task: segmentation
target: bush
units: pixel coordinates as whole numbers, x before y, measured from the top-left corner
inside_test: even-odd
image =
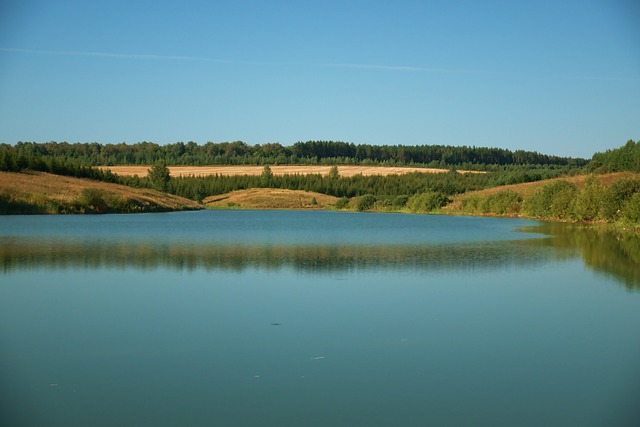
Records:
[[[569,218],[572,211],[573,204],[577,190],[576,186],[570,182],[565,180],[557,180],[543,186],[540,191],[531,196],[524,204],[524,209],[527,214],[533,217],[563,219]]]
[[[640,192],[637,192],[632,196],[628,202],[624,205],[622,213],[624,218],[629,221],[635,225],[640,225]]]
[[[413,212],[431,212],[444,206],[449,202],[449,199],[441,193],[431,192],[427,192],[419,194],[410,197],[407,201],[407,207]]]
[[[484,206],[485,213],[492,213],[497,215],[514,214],[520,212],[522,200],[522,197],[514,191],[510,190],[504,190],[495,194],[488,196],[483,204]]]
[[[640,180],[628,178],[621,178],[609,186],[603,193],[600,213],[603,219],[611,222],[620,219],[623,207],[632,197],[636,193],[640,192]]]
[[[335,206],[338,209],[342,209],[346,208],[349,202],[348,198],[344,197],[342,197],[336,201]]]
[[[366,194],[357,198],[356,209],[359,211],[366,211],[372,209],[375,204],[376,200],[375,196],[374,196],[370,194]]]
[[[480,213],[480,206],[484,199],[476,195],[463,199],[461,202],[461,207],[464,212],[468,214],[475,214]]]
[[[408,198],[408,196],[404,195],[399,195],[394,198],[392,202],[392,206],[396,208],[401,208],[405,206],[407,202]]]
[[[74,203],[76,208],[82,212],[91,211],[98,213],[104,213],[108,211],[109,207],[104,197],[103,192],[97,189],[93,188],[88,188],[81,191]]]
[[[387,209],[392,207],[392,202],[390,199],[386,198],[377,202],[377,206],[381,208],[387,208]]]
[[[574,202],[573,211],[575,219],[585,221],[592,221],[598,219],[599,215],[602,198],[604,192],[604,188],[601,182],[592,175],[589,175],[586,180],[583,188],[578,192]]]

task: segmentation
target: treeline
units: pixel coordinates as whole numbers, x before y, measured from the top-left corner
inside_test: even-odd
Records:
[[[595,153],[589,165],[590,171],[601,172],[629,171],[640,172],[640,141],[636,142],[629,140],[625,145],[617,149],[609,150],[603,153]]]
[[[19,172],[25,170],[29,170],[46,172],[58,175],[70,176],[80,178],[87,178],[106,182],[117,183],[119,178],[110,171],[93,168],[85,162],[78,159],[69,158],[59,155],[44,155],[28,150],[21,150],[6,144],[0,144],[0,171],[11,172]]]
[[[249,145],[241,141],[198,144],[192,141],[187,143],[180,142],[164,145],[149,142],[112,144],[52,142],[43,143],[19,142],[13,146],[4,144],[4,150],[12,150],[15,156],[58,157],[77,160],[87,165],[151,165],[160,161],[170,165],[190,165],[194,166],[211,165],[344,164],[396,165],[421,165],[427,167],[443,167],[456,166],[460,168],[483,169],[488,165],[531,165],[583,167],[588,163],[585,159],[546,155],[531,151],[464,146],[426,145],[413,146],[399,145],[375,145],[330,141],[316,141],[298,142],[290,146],[273,143],[258,145]]]

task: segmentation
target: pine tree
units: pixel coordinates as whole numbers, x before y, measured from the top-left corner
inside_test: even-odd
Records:
[[[159,191],[167,192],[169,188],[170,178],[170,172],[165,163],[161,161],[155,163],[148,171],[148,178],[152,187]]]

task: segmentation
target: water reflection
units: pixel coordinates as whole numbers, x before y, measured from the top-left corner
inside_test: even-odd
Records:
[[[558,223],[543,223],[536,226],[523,228],[523,231],[528,231],[553,235],[552,239],[536,239],[535,244],[546,246],[554,249],[556,253],[566,255],[572,253],[581,257],[587,267],[613,278],[622,283],[629,290],[640,289],[640,236],[620,233],[605,227]]]
[[[242,270],[248,268],[281,269],[285,267],[301,271],[321,273],[335,271],[386,269],[422,269],[426,270],[469,269],[493,269],[509,266],[530,265],[543,262],[555,256],[543,246],[529,244],[525,241],[475,242],[462,244],[418,245],[251,245],[187,244],[180,242],[134,241],[105,241],[101,242],[58,239],[36,239],[28,238],[14,239],[0,238],[0,257],[5,274],[18,269],[55,268],[98,268],[102,267],[152,269],[159,267],[167,267],[180,270],[207,269]]]
[[[242,244],[197,242],[193,243],[178,239],[158,240],[154,239],[124,238],[103,239],[53,236],[0,237],[0,260],[4,273],[25,269],[123,268],[154,269],[160,267],[181,270],[203,269],[240,271],[247,268],[275,269],[288,268],[309,273],[318,273],[376,269],[395,270],[440,270],[495,269],[535,265],[581,258],[587,267],[613,278],[629,289],[640,289],[640,236],[622,235],[601,227],[590,227],[553,223],[543,223],[535,226],[525,227],[521,231],[548,235],[548,238],[527,238],[520,240],[482,241],[430,244],[348,244],[340,243],[330,244],[252,243]]]

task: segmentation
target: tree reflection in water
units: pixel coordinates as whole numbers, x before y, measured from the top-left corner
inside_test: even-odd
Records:
[[[131,268],[143,269],[170,268],[179,270],[218,269],[239,271],[249,268],[273,269],[288,268],[309,273],[317,273],[380,269],[421,269],[425,270],[496,269],[535,265],[555,260],[564,260],[580,257],[588,267],[613,277],[629,289],[640,289],[640,237],[629,235],[624,236],[600,227],[581,227],[568,224],[545,223],[526,228],[521,231],[548,234],[548,238],[430,245],[274,245],[210,244],[203,243],[191,244],[179,241],[122,240],[105,240],[54,238],[0,238],[0,257],[4,273],[20,269],[57,268]]]

